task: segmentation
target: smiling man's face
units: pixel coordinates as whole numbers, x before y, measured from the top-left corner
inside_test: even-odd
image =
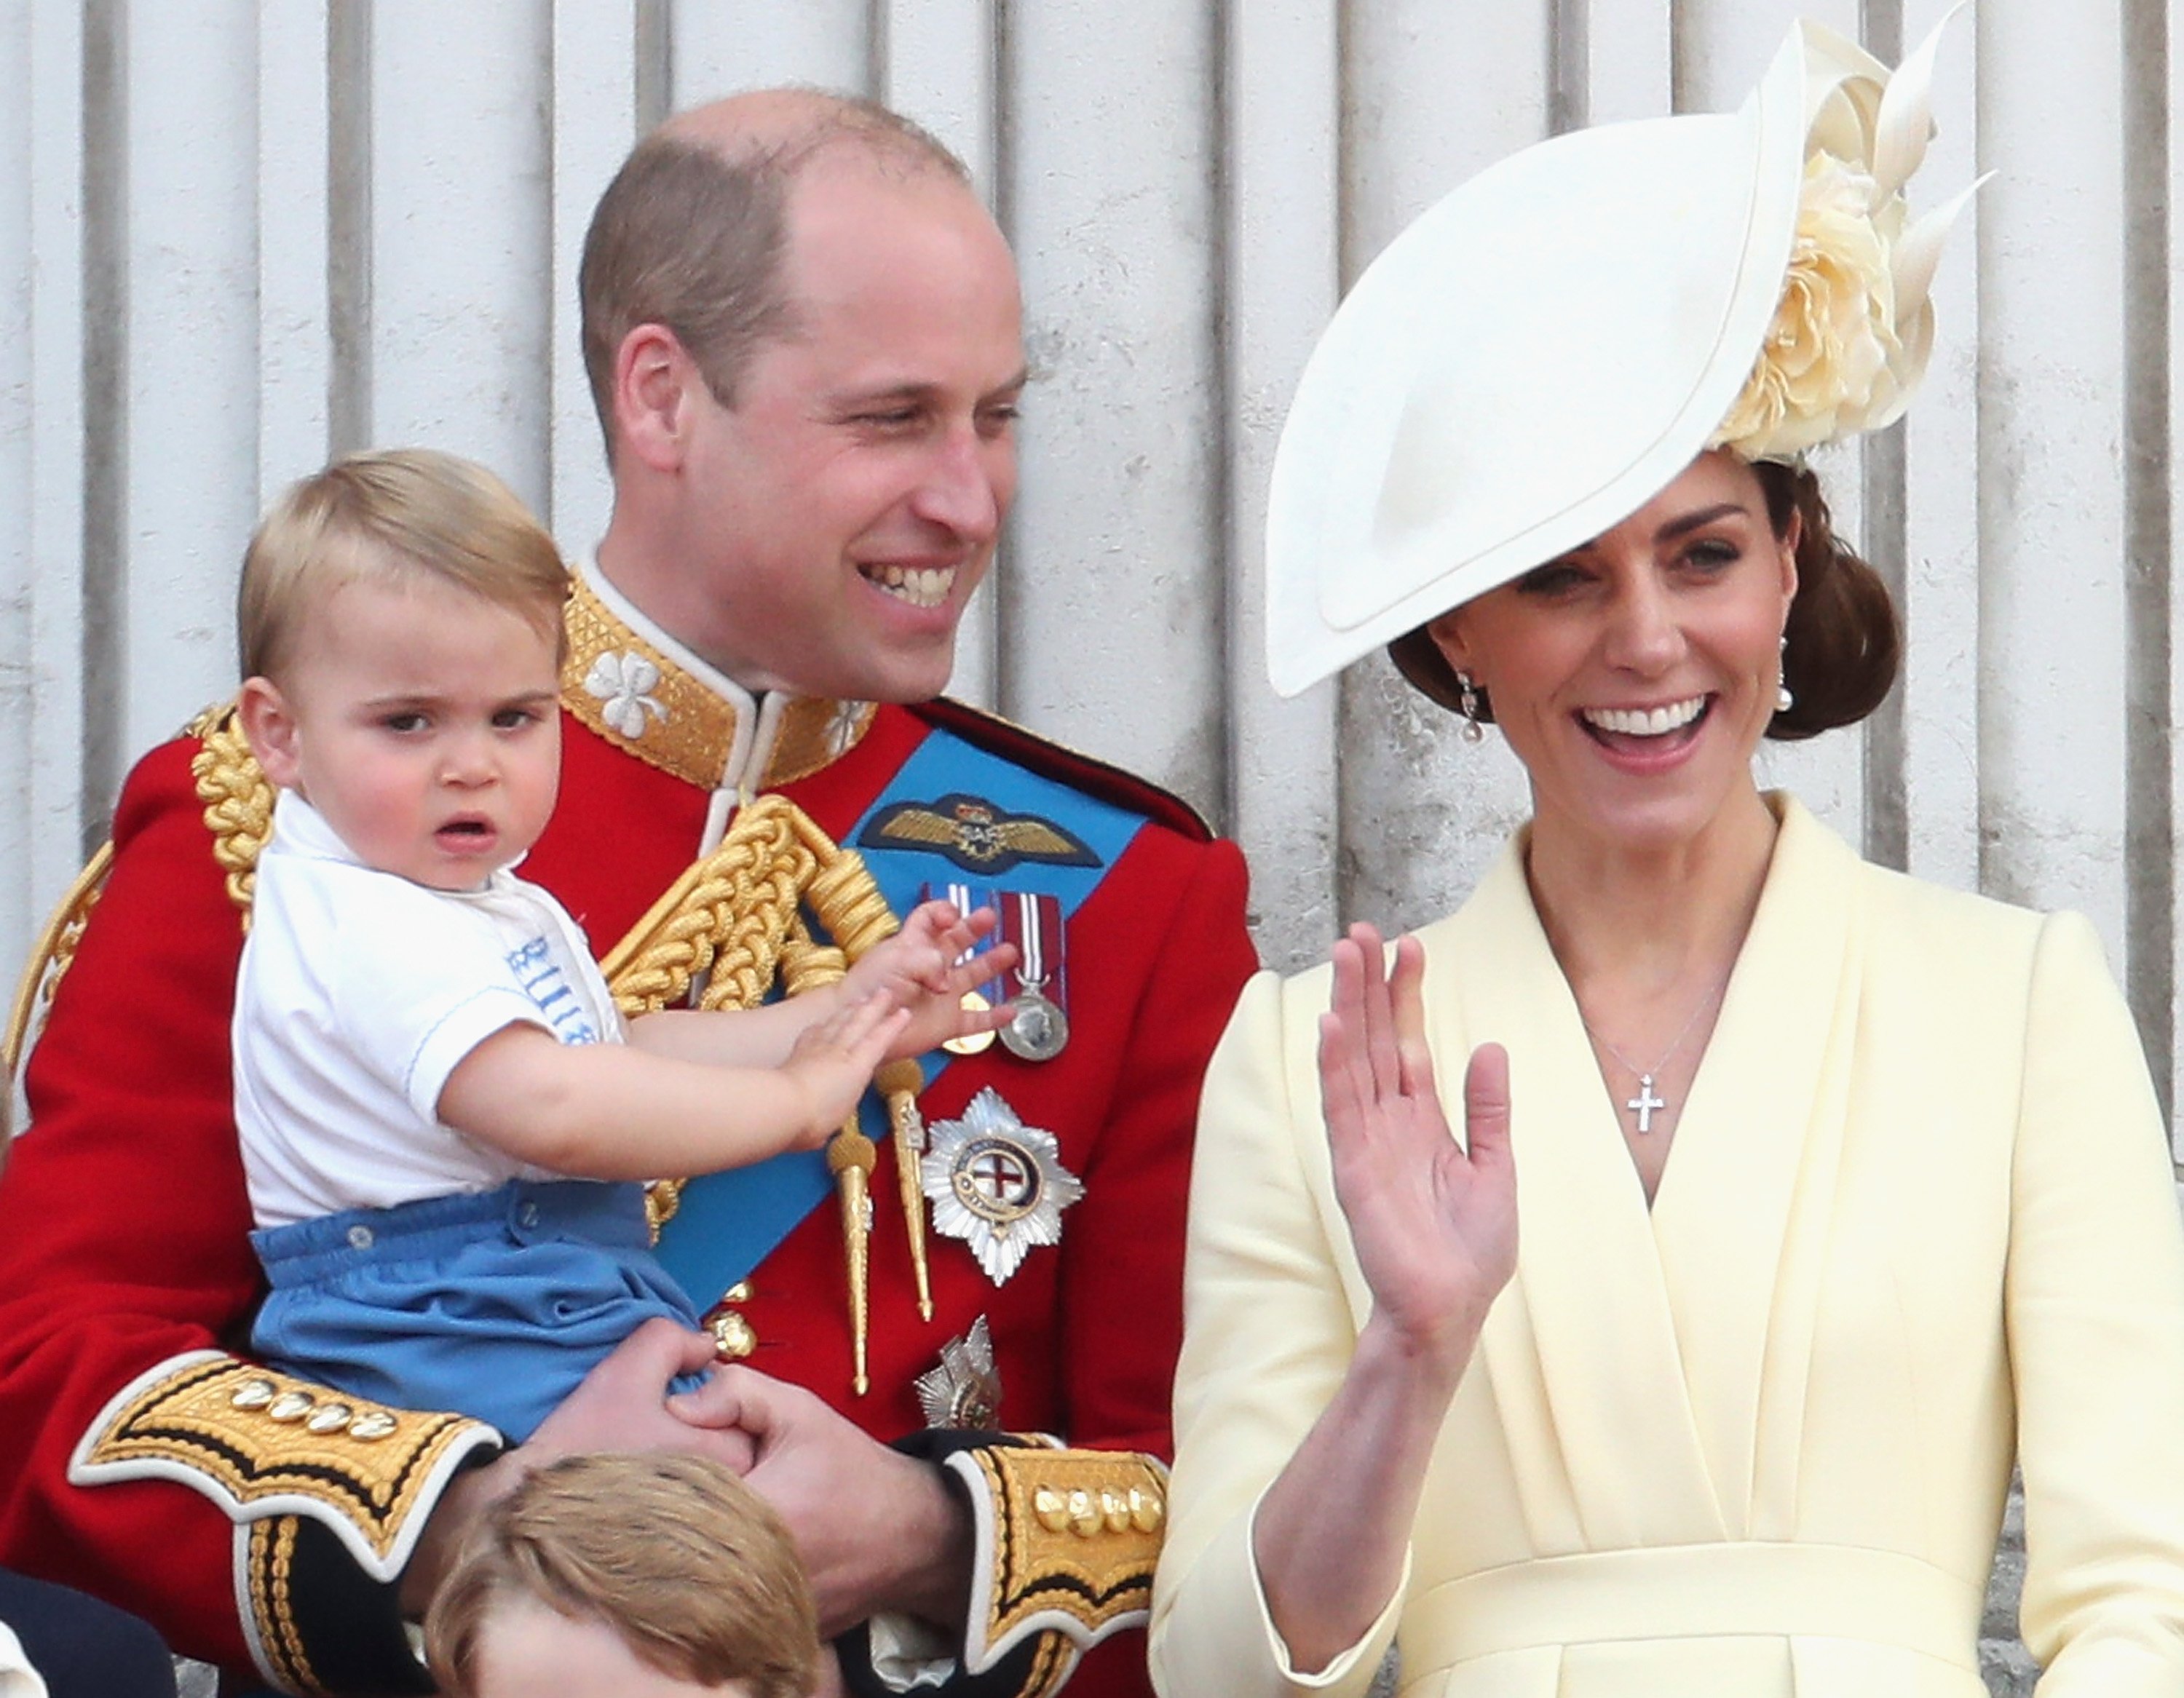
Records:
[[[699,530],[717,548],[692,569],[707,573],[702,630],[677,633],[748,688],[787,688],[805,695],[897,701],[924,699],[945,687],[962,607],[989,568],[1016,480],[1015,417],[1024,379],[1020,301],[1013,262],[993,220],[968,187],[936,170],[904,168],[844,147],[805,167],[791,191],[783,277],[794,328],[759,348],[739,376],[733,409],[702,392],[692,398],[690,488],[708,509]]]

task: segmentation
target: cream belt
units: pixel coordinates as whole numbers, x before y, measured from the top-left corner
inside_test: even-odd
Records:
[[[1405,1664],[1414,1670],[1445,1667],[1489,1655],[1549,1645],[1745,1635],[1825,1636],[1897,1645],[1963,1667],[1975,1668],[1976,1634],[1983,1602],[1982,1589],[1918,1559],[1894,1552],[1833,1545],[1749,1542],[1646,1548],[1541,1559],[1481,1572],[1435,1586],[1405,1605],[1400,1635]]]

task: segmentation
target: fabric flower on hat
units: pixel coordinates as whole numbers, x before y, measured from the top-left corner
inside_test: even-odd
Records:
[[[1887,243],[1871,211],[1872,179],[1822,151],[1808,160],[1792,257],[1778,311],[1746,387],[1714,438],[1751,459],[1782,459],[1866,426],[1867,420],[1899,404],[1905,387],[1897,375],[1904,352],[1896,331],[1896,295]]]
[[[1922,161],[1932,129],[1929,101],[1933,52],[1939,30],[1892,76],[1861,49],[1827,31],[1807,25],[1814,61],[1808,91],[1808,153],[1791,253],[1778,309],[1745,387],[1709,445],[1730,448],[1749,460],[1790,459],[1811,448],[1891,424],[1901,415],[1924,374],[1931,346],[1933,315],[1929,292],[1942,239],[1975,185],[1913,225],[1903,188]]]

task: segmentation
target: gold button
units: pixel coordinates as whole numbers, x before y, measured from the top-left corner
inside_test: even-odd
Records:
[[[751,1282],[746,1280],[738,1282],[727,1291],[721,1300],[724,1304],[742,1304],[750,1301],[754,1294]]]
[[[359,1441],[370,1442],[387,1438],[396,1431],[398,1424],[396,1418],[387,1411],[374,1410],[358,1416],[349,1424],[350,1435]]]
[[[1035,1494],[1034,1502],[1034,1512],[1040,1523],[1047,1531],[1058,1534],[1065,1530],[1069,1522],[1067,1501],[1063,1493],[1053,1488],[1040,1488]]]
[[[1101,1513],[1093,1494],[1084,1489],[1075,1489],[1068,1494],[1069,1523],[1078,1535],[1089,1537],[1098,1531],[1101,1523]]]
[[[1159,1530],[1164,1514],[1164,1502],[1160,1495],[1134,1487],[1128,1495],[1131,1523],[1140,1532],[1151,1533]]]
[[[716,1356],[723,1360],[739,1361],[750,1356],[758,1344],[757,1335],[742,1314],[733,1310],[720,1310],[710,1317],[710,1328],[715,1342]]]
[[[268,1419],[286,1424],[301,1421],[315,1406],[315,1399],[309,1393],[299,1390],[288,1390],[274,1399],[266,1410]]]
[[[315,1434],[326,1434],[342,1429],[348,1424],[354,1412],[349,1406],[338,1402],[330,1402],[316,1408],[305,1419],[304,1424],[307,1430]]]
[[[1100,1495],[1100,1500],[1106,1528],[1110,1532],[1118,1534],[1126,1530],[1130,1525],[1131,1514],[1128,1502],[1123,1494],[1113,1489],[1103,1489]]]
[[[276,1384],[269,1379],[259,1378],[245,1381],[232,1394],[231,1400],[232,1407],[242,1410],[260,1409],[271,1403],[278,1393]]]

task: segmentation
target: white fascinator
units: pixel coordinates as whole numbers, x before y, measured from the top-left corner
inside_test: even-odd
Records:
[[[1932,136],[1929,91],[1939,28],[1895,71],[1834,32],[1807,21],[1796,28],[1738,112],[1641,120],[1575,131],[1524,149],[1466,181],[1416,220],[1366,270],[1336,313],[1304,370],[1273,464],[1268,527],[1268,659],[1274,688],[1290,695],[1434,618],[1610,528],[1641,506],[1709,446],[1774,460],[1895,420],[1922,377],[1934,340],[1930,287],[1945,235],[1971,189],[1914,221],[1904,193]]]

